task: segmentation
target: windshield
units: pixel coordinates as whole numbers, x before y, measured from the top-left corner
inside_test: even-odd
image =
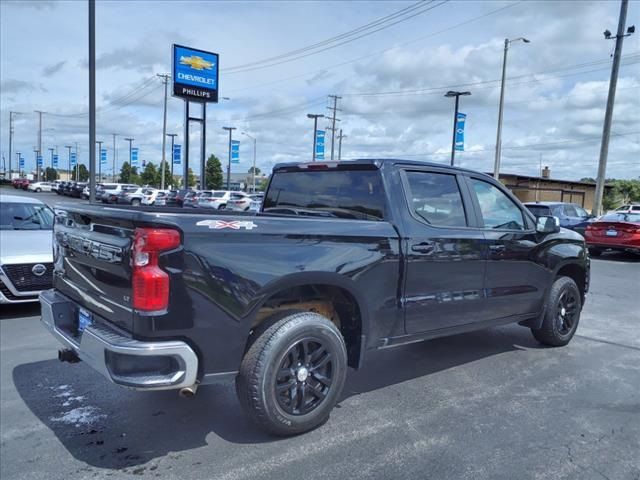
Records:
[[[52,230],[54,217],[51,209],[45,205],[24,203],[15,203],[2,203],[0,210],[0,230]]]

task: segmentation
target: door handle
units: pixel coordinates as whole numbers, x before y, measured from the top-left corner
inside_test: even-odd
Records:
[[[423,242],[421,243],[412,245],[411,249],[412,249],[413,252],[422,253],[430,253],[434,251],[435,247],[435,246],[434,242]]]
[[[497,244],[499,245],[491,245],[489,246],[489,250],[493,253],[500,253],[505,251],[506,249],[505,245]]]

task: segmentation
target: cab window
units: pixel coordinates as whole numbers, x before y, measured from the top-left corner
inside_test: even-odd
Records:
[[[525,230],[525,223],[522,212],[515,202],[514,202],[503,192],[495,186],[487,182],[472,178],[471,182],[479,204],[485,228],[496,229],[521,230]]]

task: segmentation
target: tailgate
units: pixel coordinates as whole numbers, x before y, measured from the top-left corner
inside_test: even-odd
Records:
[[[133,328],[131,247],[136,224],[135,217],[129,211],[102,207],[86,207],[81,209],[70,208],[56,208],[56,218],[53,243],[54,257],[54,287],[87,309],[127,331],[131,332]]]

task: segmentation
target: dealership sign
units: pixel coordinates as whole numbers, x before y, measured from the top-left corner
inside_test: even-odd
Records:
[[[239,149],[240,147],[240,141],[234,140],[232,140],[231,145],[231,163],[235,164],[240,163]]]
[[[176,165],[180,165],[181,163],[181,145],[177,144],[176,143],[173,147],[173,156],[172,154],[173,159],[173,163]]]
[[[190,101],[205,102],[218,102],[218,54],[173,44],[172,64],[173,95]]]
[[[464,132],[466,120],[466,114],[462,113],[458,113],[456,120],[455,145],[455,151],[464,151]]]

